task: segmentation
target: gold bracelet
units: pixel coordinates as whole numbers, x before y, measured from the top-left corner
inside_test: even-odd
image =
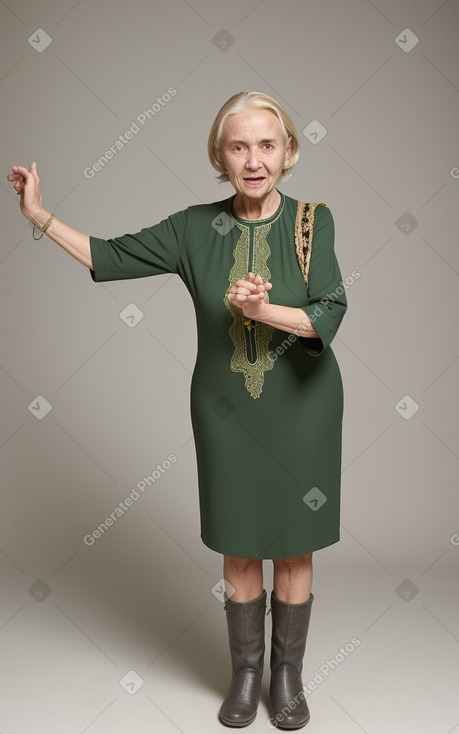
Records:
[[[36,241],[40,240],[43,235],[47,230],[51,224],[55,217],[54,213],[51,213],[51,215],[43,226],[38,229],[41,233],[40,237],[35,237],[35,231],[36,225],[33,226],[33,237]]]

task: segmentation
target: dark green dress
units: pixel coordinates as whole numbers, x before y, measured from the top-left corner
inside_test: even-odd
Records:
[[[340,535],[340,486],[343,398],[343,388],[339,367],[330,345],[348,306],[334,249],[334,222],[326,205],[316,206],[308,287],[299,266],[294,241],[297,200],[282,194],[277,213],[265,220],[250,221],[239,218],[233,211],[231,198],[205,205],[191,206],[138,233],[107,240],[90,237],[93,266],[92,277],[96,282],[177,273],[191,293],[197,317],[198,351],[191,384],[191,414],[197,458],[202,540],[209,548],[228,555],[256,558],[283,558],[308,553],[338,542]],[[250,269],[272,283],[270,302],[285,306],[300,307],[311,317],[320,338],[299,338],[259,322],[247,321],[240,310],[229,303],[226,294],[230,286]]]

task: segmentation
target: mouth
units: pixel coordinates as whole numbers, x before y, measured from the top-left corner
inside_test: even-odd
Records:
[[[261,176],[257,176],[259,177],[248,177],[244,178],[244,181],[249,185],[260,185],[265,181],[265,177]]]

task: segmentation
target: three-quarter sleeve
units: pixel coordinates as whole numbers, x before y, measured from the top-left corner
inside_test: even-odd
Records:
[[[315,215],[309,271],[308,288],[309,304],[301,309],[308,315],[320,338],[301,337],[299,341],[306,351],[312,356],[319,356],[330,344],[336,334],[347,308],[347,301],[339,267],[334,248],[335,233],[333,217],[328,207],[319,204],[315,211]]]
[[[104,281],[145,277],[158,274],[171,273],[176,273],[179,264],[180,252],[185,233],[187,216],[187,209],[171,215],[157,224],[143,229],[136,233],[105,240],[97,237],[90,236],[90,245],[93,267],[90,273],[93,281],[98,282]]]

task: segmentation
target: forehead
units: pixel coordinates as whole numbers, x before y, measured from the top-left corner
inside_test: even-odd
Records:
[[[275,112],[268,110],[248,108],[240,112],[229,115],[226,120],[222,130],[223,139],[251,140],[262,138],[272,138],[283,139],[284,136],[280,122]]]

